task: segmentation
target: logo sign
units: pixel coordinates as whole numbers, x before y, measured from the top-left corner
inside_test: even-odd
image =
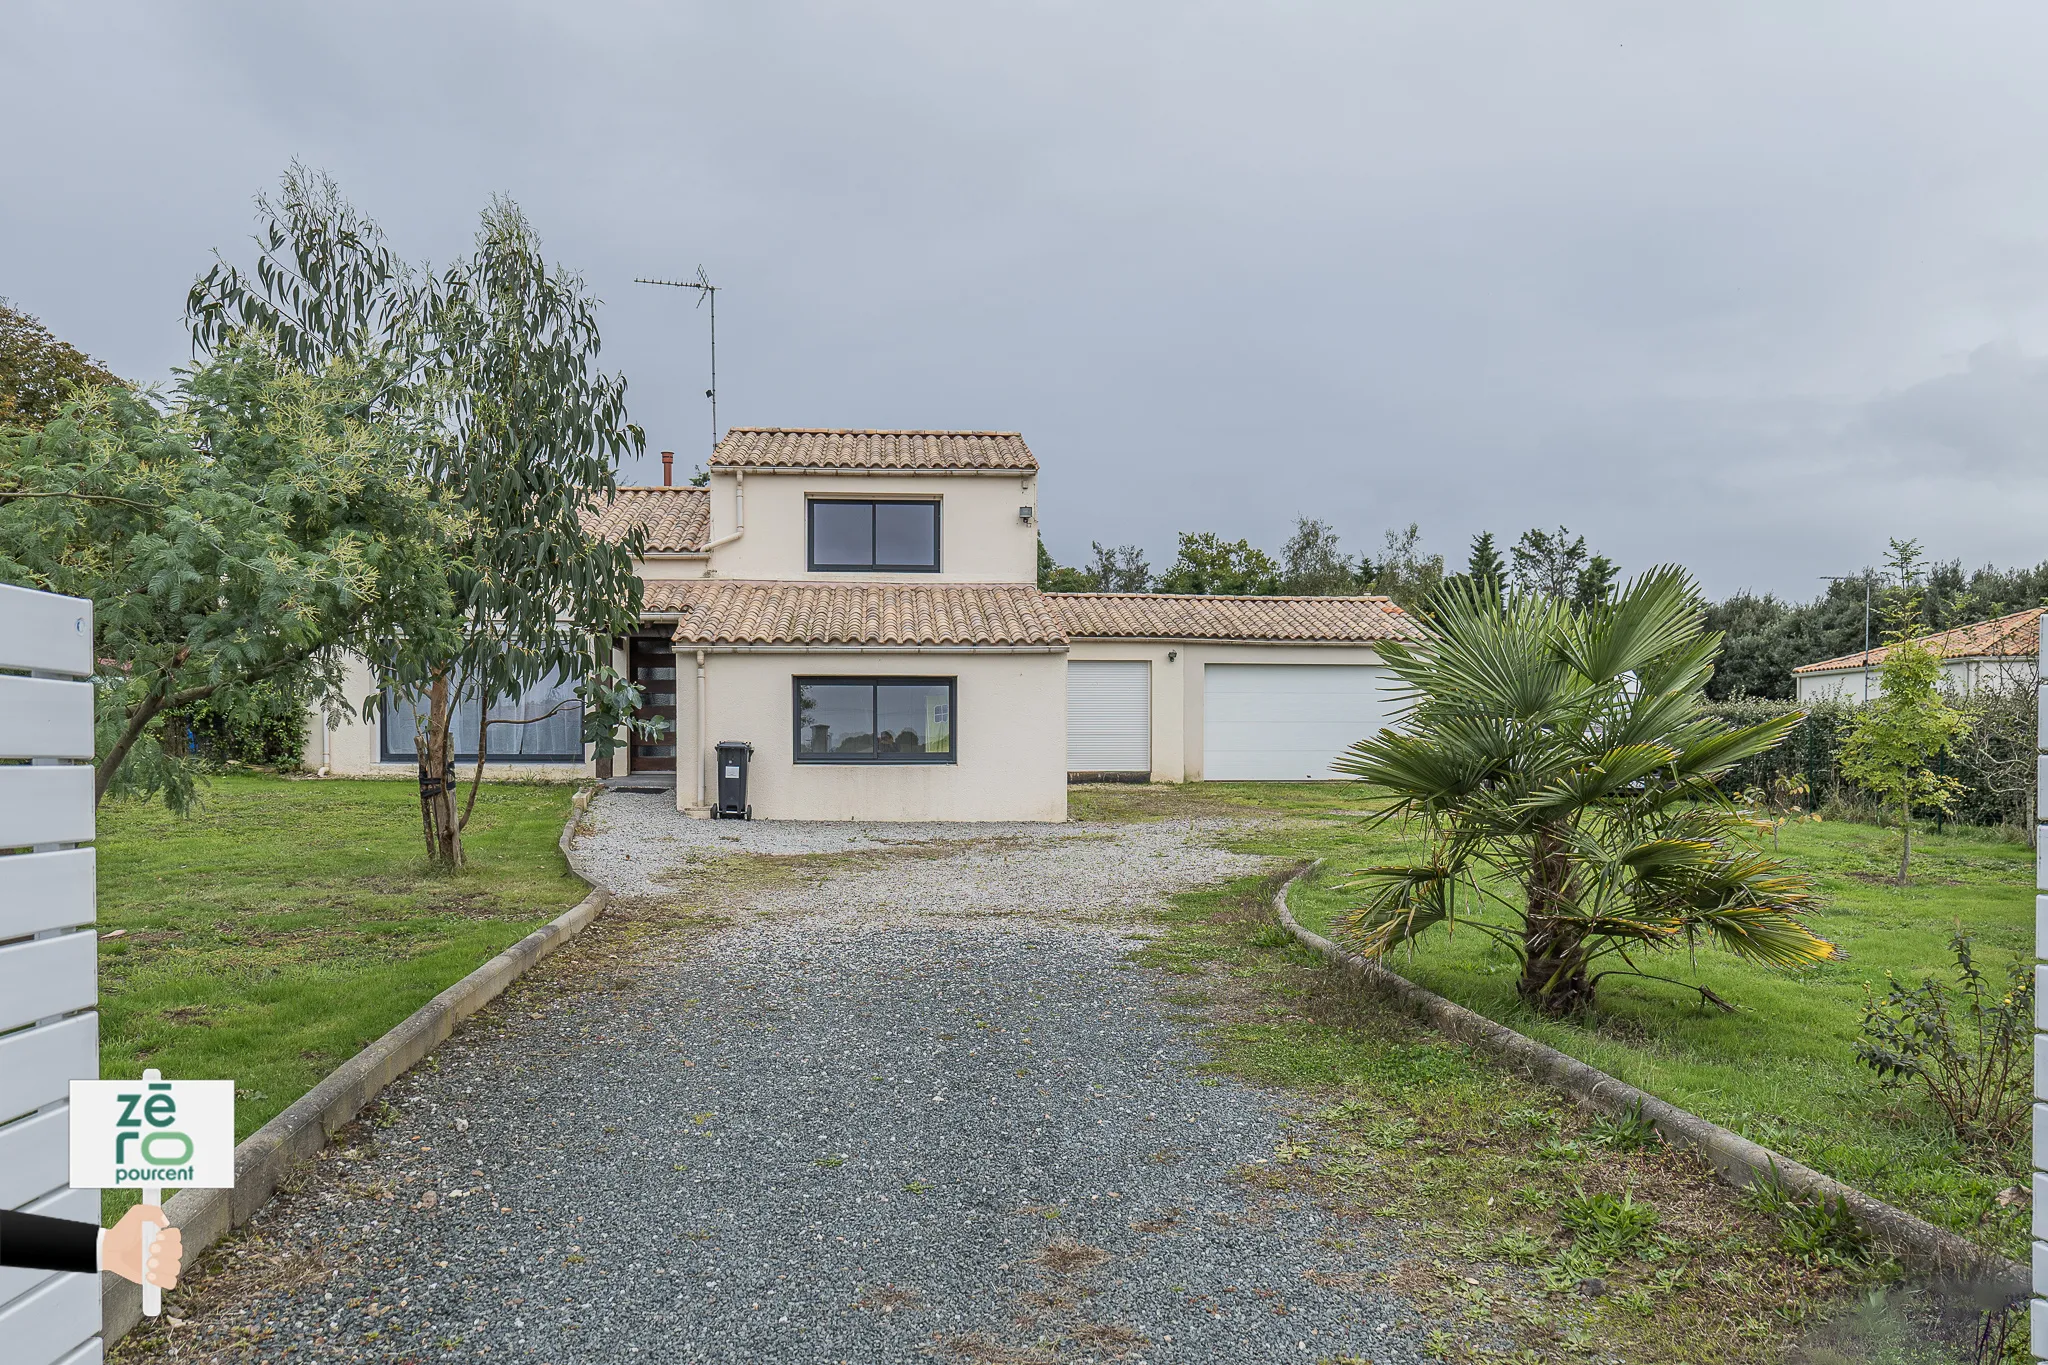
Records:
[[[232,1188],[234,1181],[234,1083],[228,1080],[174,1081],[147,1079],[132,1081],[72,1081],[70,1091],[70,1183],[73,1188],[140,1188],[148,1185],[187,1188]]]

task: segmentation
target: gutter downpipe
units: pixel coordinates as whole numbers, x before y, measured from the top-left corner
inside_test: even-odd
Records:
[[[702,648],[695,651],[696,673],[696,693],[697,737],[695,757],[695,801],[689,813],[693,818],[706,818],[709,813],[706,801],[705,759],[708,740],[706,653]]]

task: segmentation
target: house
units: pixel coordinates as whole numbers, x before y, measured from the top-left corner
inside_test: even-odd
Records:
[[[2034,608],[1927,636],[1924,641],[1943,656],[1943,681],[1947,689],[1964,697],[1983,687],[2033,686],[2039,675],[2041,608]],[[1797,701],[1802,704],[1840,697],[1861,701],[1881,692],[1881,669],[1889,650],[1883,646],[1868,651],[1803,665],[1793,670]]]
[[[1036,587],[1038,461],[1018,433],[733,428],[714,448],[706,488],[629,487],[588,519],[599,535],[645,527],[643,629],[617,644],[616,663],[646,690],[644,715],[669,722],[658,741],[637,737],[599,764],[554,720],[492,729],[492,770],[546,776],[592,775],[675,785],[678,807],[702,815],[715,797],[714,745],[732,739],[753,745],[748,796],[757,819],[1063,821],[1070,777],[1163,781],[1327,778],[1335,755],[1388,722],[1395,704],[1376,645],[1421,636],[1415,621],[1384,597],[1264,598],[1042,592]],[[413,771],[409,715],[391,706],[377,723],[345,725],[308,750],[330,772]],[[501,703],[500,715],[540,715],[559,702],[560,686]]]

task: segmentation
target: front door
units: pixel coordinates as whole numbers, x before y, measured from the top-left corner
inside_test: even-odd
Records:
[[[676,771],[677,677],[673,647],[668,640],[635,636],[630,642],[629,653],[631,679],[642,691],[642,706],[634,712],[636,719],[645,720],[658,717],[666,721],[665,733],[651,741],[636,733],[630,748],[629,772]]]

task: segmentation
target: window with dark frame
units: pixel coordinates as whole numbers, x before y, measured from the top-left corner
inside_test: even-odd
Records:
[[[844,764],[849,763],[902,764],[956,762],[955,708],[958,682],[955,678],[849,677],[800,677],[793,679],[793,758],[796,763]]]
[[[940,568],[940,504],[936,501],[901,501],[820,498],[808,500],[807,564],[811,571],[937,572]]]
[[[490,707],[489,761],[494,764],[547,763],[584,763],[583,712],[575,684],[551,673],[515,698],[501,698]],[[416,738],[418,722],[416,702],[386,688],[380,706],[379,762],[417,762]],[[475,692],[458,681],[453,690],[451,727],[456,763],[475,763],[483,713]]]

